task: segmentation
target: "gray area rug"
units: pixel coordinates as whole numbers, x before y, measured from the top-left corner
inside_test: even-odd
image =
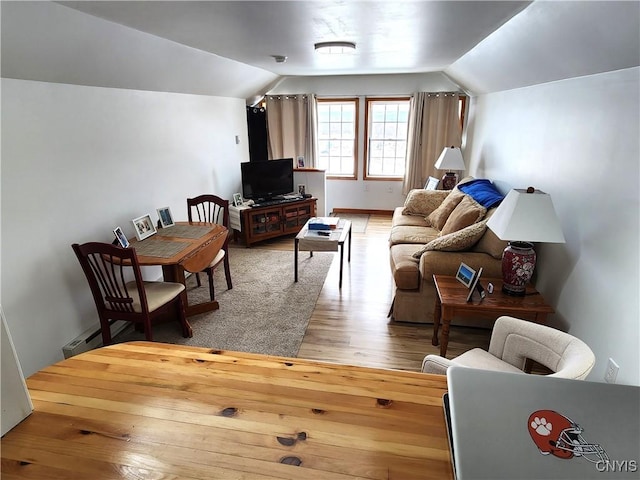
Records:
[[[215,271],[214,284],[220,309],[209,313],[188,317],[193,329],[193,338],[182,338],[177,322],[159,323],[153,327],[154,341],[264,354],[296,357],[309,321],[335,253],[325,252],[314,252],[313,258],[306,252],[301,252],[299,258],[299,281],[294,284],[293,252],[277,251],[231,247],[229,255],[233,288],[228,291],[224,275],[224,268],[221,264]],[[198,288],[193,274],[187,281],[189,303],[194,304],[209,300],[207,274],[199,274],[203,285]],[[113,339],[117,343],[135,340],[144,340],[144,335],[130,327]]]
[[[366,230],[370,216],[369,214],[362,214],[340,213],[333,213],[332,211],[331,216],[337,217],[351,221],[352,225],[352,233],[366,233]]]

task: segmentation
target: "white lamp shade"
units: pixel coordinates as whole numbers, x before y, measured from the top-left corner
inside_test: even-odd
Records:
[[[501,240],[512,241],[564,243],[565,239],[550,196],[542,191],[535,190],[532,194],[523,189],[513,189],[507,195],[486,224]]]
[[[451,147],[445,147],[439,157],[435,164],[435,168],[441,170],[465,170],[465,166],[460,147]]]

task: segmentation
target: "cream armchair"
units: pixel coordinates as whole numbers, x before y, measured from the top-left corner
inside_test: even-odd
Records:
[[[594,366],[595,357],[591,349],[582,341],[564,332],[542,325],[506,316],[502,316],[496,320],[491,338],[488,352],[478,348],[470,350],[451,360],[435,355],[427,355],[422,362],[422,372],[427,373],[445,374],[448,367],[454,365],[497,371],[530,373],[527,367],[527,359],[540,363],[554,372],[551,376],[584,380]]]

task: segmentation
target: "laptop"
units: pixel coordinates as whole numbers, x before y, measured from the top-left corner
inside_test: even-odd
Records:
[[[449,429],[453,465],[457,480],[480,479],[612,479],[640,478],[640,387],[555,378],[546,376],[496,372],[455,366],[447,369],[448,391],[444,399],[445,412]]]

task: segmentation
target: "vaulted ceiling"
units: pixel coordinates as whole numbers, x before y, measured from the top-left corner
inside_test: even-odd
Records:
[[[640,65],[640,2],[543,1],[527,2],[485,1],[220,1],[202,2],[180,1],[157,2],[149,1],[2,2],[2,77],[88,85],[192,93],[246,98],[264,91],[285,76],[364,75],[443,72],[469,93],[484,93],[630,67]],[[356,52],[337,59],[314,51],[314,42],[341,40],[356,42]],[[273,56],[286,56],[286,62],[277,63]]]

